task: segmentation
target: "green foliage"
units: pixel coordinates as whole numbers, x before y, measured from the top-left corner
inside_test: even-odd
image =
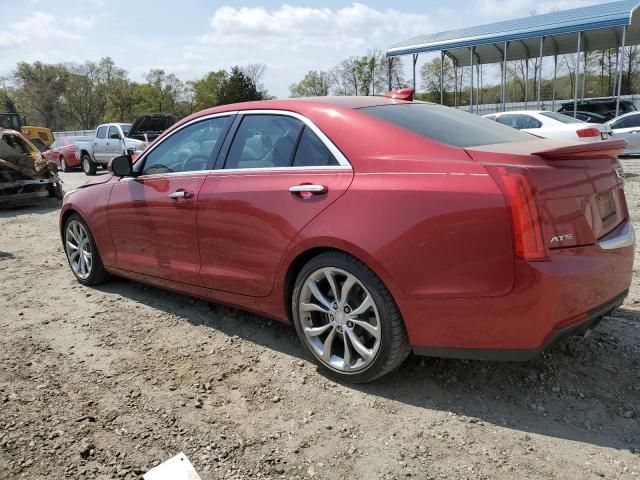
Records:
[[[249,101],[262,100],[263,96],[251,79],[244,74],[238,66],[234,66],[228,75],[219,83],[217,94],[217,104],[220,105]]]
[[[328,74],[325,72],[312,70],[307,73],[303,79],[298,83],[291,84],[289,88],[291,97],[300,97],[327,96],[329,93],[329,81]]]
[[[203,109],[212,107],[218,104],[218,94],[221,84],[228,78],[228,73],[224,70],[210,71],[206,76],[198,80],[190,82],[193,92],[193,108],[195,112]]]

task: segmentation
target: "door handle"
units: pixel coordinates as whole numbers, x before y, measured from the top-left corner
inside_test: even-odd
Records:
[[[194,194],[195,193],[183,190],[179,190],[169,195],[170,198],[175,199],[188,199],[193,198]]]
[[[327,187],[323,185],[315,184],[302,184],[289,187],[289,192],[293,194],[298,194],[304,197],[308,197],[314,194],[322,194],[327,192]]]

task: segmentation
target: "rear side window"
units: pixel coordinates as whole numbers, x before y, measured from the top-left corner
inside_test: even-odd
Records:
[[[105,139],[106,137],[107,127],[105,126],[100,126],[97,131],[96,136],[98,139]]]
[[[394,104],[361,108],[359,111],[439,142],[458,147],[466,147],[533,140],[533,136],[466,112],[451,108],[433,104],[419,103],[408,103],[406,104]]]
[[[293,164],[294,167],[337,166],[338,163],[331,153],[321,140],[307,127],[305,127],[298,145]]]
[[[237,130],[229,151],[224,169],[253,168],[277,168],[290,166],[297,140],[303,126],[302,122],[294,118],[281,115],[258,114],[245,116]]]

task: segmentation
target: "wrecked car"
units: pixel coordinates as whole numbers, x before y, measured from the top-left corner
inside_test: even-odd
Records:
[[[0,128],[0,207],[11,203],[46,197],[54,197],[61,200],[63,196],[62,183],[58,175],[56,166],[44,158],[36,147],[18,131]]]

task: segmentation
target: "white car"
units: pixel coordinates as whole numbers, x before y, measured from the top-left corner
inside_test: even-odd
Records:
[[[106,166],[111,158],[121,155],[126,154],[129,149],[133,150],[136,155],[140,155],[147,145],[147,143],[139,140],[126,137],[132,124],[122,123],[106,123],[98,126],[95,131],[95,136],[88,141],[80,142],[81,160],[81,166],[86,175],[96,175],[97,165]]]
[[[547,138],[570,140],[576,140],[588,142],[598,141],[611,138],[611,127],[606,124],[588,123],[559,113],[539,110],[525,110],[497,113],[483,116],[484,117],[540,137]]]
[[[640,112],[631,112],[619,116],[607,122],[607,124],[611,127],[614,138],[620,137],[625,139],[629,142],[627,148],[623,151],[622,155],[640,155]]]

